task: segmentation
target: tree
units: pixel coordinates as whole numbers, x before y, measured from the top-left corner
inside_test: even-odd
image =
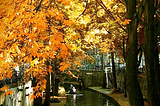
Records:
[[[98,46],[101,50],[106,52],[110,49],[107,48],[110,47],[107,42],[110,41],[112,42],[115,38],[114,37],[115,31],[112,31],[116,29],[116,28],[113,28],[113,30],[110,30],[114,25],[111,20],[112,19],[113,20],[117,23],[119,27],[117,28],[118,30],[119,32],[115,34],[119,34],[120,31],[119,28],[123,29],[128,35],[126,54],[125,56],[124,41],[122,46],[119,47],[123,47],[124,60],[126,60],[127,66],[127,88],[129,96],[128,98],[129,98],[130,105],[144,105],[143,102],[142,94],[141,93],[137,75],[138,73],[138,66],[140,62],[140,58],[138,62],[137,56],[139,53],[139,49],[141,53],[143,44],[141,44],[139,35],[136,33],[140,33],[138,29],[142,26],[139,24],[143,24],[143,19],[144,17],[142,16],[144,9],[145,6],[149,5],[148,1],[144,0],[122,0],[112,0],[111,2],[107,1],[103,2],[100,0],[96,0],[96,2],[95,2],[91,0],[89,3],[87,0],[86,7],[82,14],[85,15],[90,13],[92,15],[87,16],[94,20],[88,20],[85,22],[89,22],[86,26],[86,31],[87,37],[86,35],[86,40],[91,47],[96,47]],[[114,5],[115,3],[117,7],[119,7],[118,2],[121,3],[126,6],[127,10],[127,19],[121,17],[125,17],[126,13],[125,15],[115,14],[116,8],[115,10]],[[155,78],[159,75],[157,73],[155,77],[155,71],[154,74],[152,72],[153,77],[151,81],[156,80],[155,82],[157,83],[159,82],[157,78]],[[100,34],[102,28],[107,29],[106,31],[110,34]],[[149,50],[151,53],[151,50],[147,48],[149,46],[145,46],[147,52]],[[106,26],[104,27],[104,24],[106,24],[106,22],[108,26],[111,25],[111,28]],[[112,36],[111,40],[110,37],[107,37],[104,35],[108,35]],[[105,14],[100,10],[103,10],[107,13]],[[152,63],[157,64],[159,63],[157,62],[152,62]],[[125,29],[126,24],[127,26],[127,31]],[[107,15],[110,19],[107,19],[106,16]],[[156,54],[157,57],[157,52],[155,52],[154,55]],[[110,22],[107,22],[107,20],[110,20]],[[153,67],[157,70],[159,69],[157,68]],[[151,76],[147,76],[148,79]],[[108,39],[104,39],[105,37],[108,38]],[[150,45],[146,43],[145,45]],[[92,12],[93,13],[95,14],[93,16]],[[97,35],[96,31],[97,32],[99,33]],[[90,7],[94,7],[94,9],[92,8]],[[85,19],[86,18],[84,18],[83,23]],[[103,24],[103,28],[102,26],[102,22]],[[138,96],[137,98],[137,94],[138,92]],[[153,4],[153,0],[152,3],[150,4]],[[149,23],[147,22],[146,22],[144,23]],[[124,37],[123,37],[121,38],[126,38]],[[120,42],[116,43],[119,44],[119,43]],[[138,46],[140,45],[141,47]],[[147,54],[146,57],[148,56]],[[150,64],[151,65],[151,61]]]
[[[50,106],[50,74],[51,73],[47,72],[46,79],[47,80],[46,85],[45,94],[46,92],[45,99],[43,106]],[[49,68],[49,66],[50,64],[48,60],[46,63],[48,70]]]
[[[157,20],[155,16],[155,9],[157,5],[156,0],[147,0],[146,3],[144,13],[144,44],[145,62],[146,67],[147,81],[147,85],[148,101],[148,105],[151,106],[156,106],[160,105],[160,96],[159,92],[160,90],[160,86],[159,81],[160,83],[159,75],[160,77],[159,70],[159,60],[158,53],[157,36],[159,36],[155,33],[156,29],[156,25],[155,20]]]
[[[104,55],[103,57],[104,54],[102,52],[101,63],[101,71],[102,75],[101,73],[102,77],[102,88],[106,88],[106,80],[104,68],[104,64],[103,59],[104,61]]]
[[[121,1],[120,3],[116,1],[106,1],[102,2],[101,0],[95,0],[97,1],[92,0],[90,1],[86,1],[86,4],[83,12],[79,16],[76,21],[77,21],[84,24],[86,26],[82,29],[85,35],[84,38],[85,43],[83,43],[83,47],[87,46],[90,50],[91,49],[98,47],[101,51],[102,55],[104,53],[108,53],[110,50],[115,51],[118,49],[119,49],[123,50],[124,60],[125,60],[125,41],[127,37],[126,36],[126,30],[124,26],[122,26],[122,24],[127,25],[125,24],[129,24],[129,20],[128,20],[124,18],[125,16],[125,7],[123,3]],[[102,79],[104,79],[103,71],[104,71],[102,67]],[[103,87],[106,85],[102,83]],[[116,77],[113,78],[116,79]],[[117,80],[113,81],[116,82],[116,81]],[[117,45],[119,46],[114,46]],[[111,46],[112,44],[112,48]]]
[[[140,63],[137,58],[139,48],[143,49],[143,44],[138,44],[139,38],[139,30],[144,19],[145,43],[144,48],[146,63],[149,103],[151,105],[159,104],[158,99],[154,99],[154,95],[159,98],[159,83],[158,55],[156,41],[157,37],[154,33],[156,28],[150,26],[155,24],[153,20],[155,15],[154,6],[154,1],[144,0],[108,0],[104,1],[100,0],[91,0],[81,1],[75,0],[71,1],[67,0],[30,0],[32,1],[24,0],[6,0],[4,1],[0,1],[1,6],[0,11],[0,43],[1,41],[0,50],[0,80],[4,78],[11,78],[12,74],[12,69],[20,64],[29,63],[29,68],[25,72],[25,77],[26,81],[29,80],[31,73],[36,79],[36,86],[33,88],[36,94],[31,96],[31,98],[41,97],[40,91],[50,87],[49,83],[49,79],[46,80],[49,74],[53,73],[53,61],[59,61],[57,70],[61,72],[66,71],[66,73],[73,75],[70,71],[67,71],[69,67],[75,69],[77,65],[80,65],[81,59],[85,58],[83,50],[87,48],[92,49],[96,47],[100,48],[101,53],[107,53],[111,50],[116,51],[123,55],[125,61],[127,66],[127,88],[130,105],[134,106],[138,105],[143,106],[143,101],[137,77],[138,69],[138,64]],[[152,88],[152,84],[156,85],[154,89]],[[48,66],[46,62],[52,63]],[[47,81],[48,86],[44,86]],[[155,0],[156,6],[157,4],[157,0]],[[144,16],[142,14],[145,9]],[[120,53],[121,49],[124,53]],[[113,74],[115,80],[115,73],[114,75]]]
[[[131,22],[128,26],[128,34],[127,51],[126,65],[127,73],[127,89],[129,101],[130,106],[144,106],[144,104],[142,94],[139,86],[137,74],[138,74],[137,59],[137,28],[138,24],[135,16],[133,15],[136,14],[136,0],[129,0],[125,3],[127,3],[127,16],[129,20],[130,18]]]
[[[40,0],[30,0],[32,1],[24,0],[7,0],[5,1],[0,1],[1,6],[0,11],[0,21],[1,25],[0,34],[0,39],[1,43],[0,50],[0,58],[1,62],[0,69],[1,67],[0,74],[0,78],[2,79],[7,77],[11,79],[12,73],[12,69],[20,63],[22,64],[29,63],[29,68],[25,72],[25,80],[28,81],[32,73],[36,80],[37,85],[34,88],[34,95],[30,96],[32,99],[37,97],[41,97],[41,92],[37,91],[43,91],[46,87],[45,86],[46,80],[48,84],[50,82],[46,78],[48,74],[53,72],[51,66],[46,65],[46,62],[54,60],[56,55],[57,58],[62,60],[60,64],[59,70],[64,71],[70,67],[72,62],[76,65],[80,65],[79,61],[81,56],[83,57],[83,51],[78,48],[74,48],[74,42],[71,42],[78,39],[78,35],[72,36],[66,31],[72,26],[79,27],[75,23],[69,20],[57,6],[57,3],[65,5],[70,5],[70,1],[62,0],[58,1]],[[74,54],[80,54],[79,56],[75,56]]]
[[[112,69],[113,81],[113,89],[117,89],[117,85],[116,76],[115,64],[114,59],[114,54],[115,53],[111,52],[112,64]]]

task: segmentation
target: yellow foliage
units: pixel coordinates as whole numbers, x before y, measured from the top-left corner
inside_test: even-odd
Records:
[[[69,76],[77,79],[78,77],[74,75],[71,71],[68,71],[67,73]]]
[[[38,60],[40,59],[37,58],[32,61],[31,62],[31,66],[33,66],[37,64],[38,64]]]
[[[118,16],[115,22],[119,22],[121,20]]]
[[[47,0],[43,0],[41,6],[37,10],[37,4],[36,0],[0,0],[0,42],[1,42],[0,47],[0,80],[4,78],[11,78],[12,74],[12,70],[11,68],[18,64],[24,65],[26,63],[30,65],[25,67],[25,80],[29,80],[31,73],[38,81],[42,81],[39,84],[40,86],[36,88],[36,90],[45,89],[45,84],[46,82],[45,77],[47,74],[47,72],[53,72],[51,65],[47,70],[45,65],[47,60],[51,61],[56,59],[64,61],[60,65],[60,71],[64,71],[72,66],[71,64],[73,63],[76,65],[81,65],[79,60],[84,58],[83,53],[81,47],[82,43],[81,42],[81,35],[73,33],[77,33],[74,29],[83,29],[85,25],[80,25],[75,22],[77,20],[71,20],[73,19],[72,15],[68,16],[60,9],[56,8],[55,4],[51,1]],[[74,7],[78,6],[80,12],[73,12],[73,16],[77,16],[81,13],[83,9],[83,5],[79,3],[76,4],[77,1],[64,0],[58,0],[58,3],[60,3],[64,6],[65,5],[72,7],[71,3],[75,3]],[[1,88],[0,90],[5,91],[7,95],[11,95],[14,93],[11,91],[6,91],[8,89],[6,85],[5,87]],[[88,14],[83,21],[83,19],[79,20],[84,24],[87,22],[91,21],[90,17],[91,18]],[[38,93],[35,95],[30,95],[30,100],[40,96],[42,94]],[[70,9],[66,11],[71,11]],[[75,77],[74,75],[71,76]]]
[[[60,71],[64,71],[68,68],[71,67],[71,63],[70,65],[69,61],[65,62],[60,63],[60,69],[59,67]]]
[[[81,63],[77,61],[75,61],[74,64],[80,66],[81,66]]]

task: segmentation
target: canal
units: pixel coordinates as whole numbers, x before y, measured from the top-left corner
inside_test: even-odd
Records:
[[[66,104],[65,106],[119,106],[116,102],[112,100],[108,97],[105,95],[92,90],[86,89],[81,90],[77,89],[77,93],[75,94],[66,94],[67,97]],[[66,89],[67,92],[69,89],[68,87],[64,89]]]
[[[66,98],[63,99],[62,102],[63,105],[57,105],[53,104],[52,106],[64,106],[65,103],[65,106],[119,106],[118,104],[107,96],[95,91],[88,89],[81,89],[83,90],[78,89],[78,86],[75,86],[77,90],[77,93],[75,94],[70,94],[66,93]],[[28,96],[24,98],[22,96],[22,93],[24,92],[18,92],[17,94],[17,88],[14,88],[11,90],[16,92],[12,95],[14,96],[5,96],[7,97],[5,101],[6,105],[4,106],[33,106],[33,104],[28,98]],[[64,87],[66,92],[70,90],[69,89],[70,85],[68,84],[64,84],[63,87]],[[0,99],[0,104],[1,104],[4,102],[1,100],[5,98],[3,98]],[[22,99],[22,97],[23,99],[23,102],[17,102]],[[31,85],[32,84],[28,83],[24,86],[27,86],[27,84]],[[25,93],[28,94],[29,92],[28,93],[27,89]]]

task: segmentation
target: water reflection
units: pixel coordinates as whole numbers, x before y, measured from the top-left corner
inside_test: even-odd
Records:
[[[73,99],[75,102],[76,98],[76,94],[73,95]]]
[[[118,106],[115,104],[111,101],[106,98],[106,96],[94,91],[88,90],[84,90],[82,91],[77,91],[77,94],[67,94],[67,96],[66,105],[64,106]]]

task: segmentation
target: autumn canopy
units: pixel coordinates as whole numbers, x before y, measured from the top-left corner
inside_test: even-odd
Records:
[[[39,82],[38,84],[44,89],[44,85],[45,81],[45,77],[48,73],[53,71],[52,67],[52,63],[54,63],[54,60],[59,60],[59,70],[62,72],[66,70],[67,68],[71,67],[71,64],[80,65],[79,59],[83,59],[83,51],[77,47],[74,43],[75,40],[79,39],[79,35],[73,35],[74,29],[68,31],[68,29],[73,28],[81,29],[82,27],[78,26],[75,22],[73,22],[67,17],[64,14],[58,7],[57,4],[60,4],[66,6],[70,6],[70,1],[62,0],[55,1],[51,0],[1,0],[0,3],[0,43],[1,41],[0,48],[0,81],[4,78],[12,78],[12,71],[17,67],[21,66],[25,67],[25,80],[27,81],[30,77],[31,73]],[[26,65],[29,64],[29,66]]]

